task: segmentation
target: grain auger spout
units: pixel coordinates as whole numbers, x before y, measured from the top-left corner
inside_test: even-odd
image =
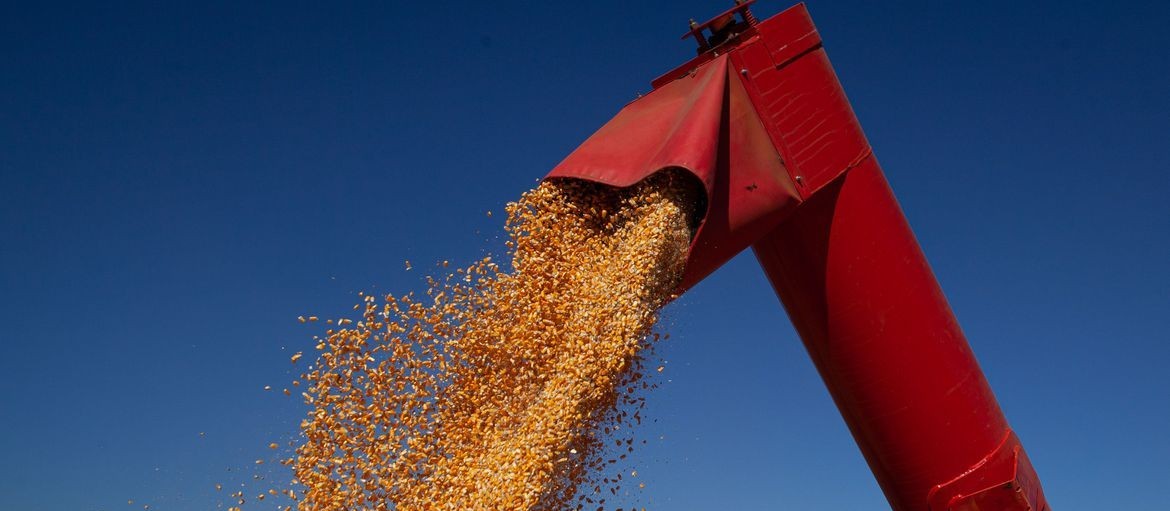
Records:
[[[829,62],[816,29],[802,3],[760,23],[751,14],[747,0],[703,24],[693,22],[685,37],[698,41],[698,56],[653,81],[653,91],[629,104],[550,172],[549,178],[578,178],[624,188],[670,168],[693,176],[705,192],[705,215],[694,237],[680,291],[691,287],[745,248],[752,247],[892,507],[900,511],[1049,511],[1039,480],[1017,436],[1011,430],[877,162]]]

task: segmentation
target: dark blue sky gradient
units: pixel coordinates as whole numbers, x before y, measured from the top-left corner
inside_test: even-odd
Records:
[[[463,264],[500,247],[501,206],[524,191],[657,76],[693,55],[691,43],[678,40],[689,17],[706,18],[731,2],[689,0],[670,2],[375,2],[25,3],[0,7],[0,406],[0,508],[27,510],[212,510],[217,482],[258,492],[251,460],[268,455],[266,443],[291,438],[303,411],[298,401],[261,388],[285,386],[295,376],[287,356],[310,345],[311,330],[294,321],[300,313],[334,317],[349,311],[357,291],[398,292],[421,289],[421,272],[441,258]],[[843,85],[1007,414],[1026,444],[1056,510],[1157,509],[1170,485],[1170,205],[1170,8],[1164,2],[927,2],[811,1],[811,9]],[[647,489],[629,501],[655,509],[885,509],[884,500],[753,257],[745,253],[670,307],[666,324],[674,336],[660,350],[668,368],[652,403],[637,466]],[[789,4],[765,0],[755,10],[764,18]],[[287,478],[280,468],[263,469],[269,478]]]

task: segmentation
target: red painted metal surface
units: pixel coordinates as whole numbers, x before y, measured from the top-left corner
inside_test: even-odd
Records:
[[[655,90],[647,96],[628,105],[555,168],[548,176],[586,179],[620,187],[631,185],[658,171],[673,168],[686,170],[702,182],[707,196],[707,210],[693,242],[681,289],[685,290],[753,243],[761,233],[771,229],[799,203],[799,195],[783,167],[780,158],[737,75],[731,70],[727,56],[721,56]]]
[[[755,252],[894,510],[1047,510],[1037,479],[998,405],[876,161],[871,156],[809,199],[793,216],[754,245]]]
[[[1007,422],[874,157],[824,51],[821,40],[803,4],[758,23],[741,4],[687,33],[699,40],[699,56],[653,81],[654,91],[627,106],[553,170],[551,178],[581,178],[626,187],[664,169],[684,169],[700,181],[707,195],[705,216],[692,245],[682,290],[692,286],[747,246],[752,246],[893,509],[904,511],[1044,511],[1049,509],[1030,461]]]

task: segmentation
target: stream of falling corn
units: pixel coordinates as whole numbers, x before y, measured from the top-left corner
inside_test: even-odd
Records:
[[[634,485],[635,471],[612,472],[635,446],[629,427],[641,422],[639,389],[646,387],[641,350],[658,338],[651,331],[659,311],[679,283],[692,233],[692,198],[681,179],[664,173],[622,191],[577,181],[548,180],[507,206],[506,234],[510,268],[503,268],[489,257],[438,278],[429,278],[425,295],[361,295],[360,317],[339,320],[316,342],[317,358],[295,382],[310,410],[300,425],[302,436],[294,454],[281,462],[294,470],[293,488],[277,493],[300,511],[378,510],[523,510],[606,509],[624,485]]]

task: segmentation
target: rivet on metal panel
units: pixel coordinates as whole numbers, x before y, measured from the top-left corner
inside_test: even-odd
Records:
[[[741,74],[742,75],[746,77],[749,74],[747,69],[745,68],[741,68],[740,72]]]
[[[798,174],[795,178],[796,183],[801,186],[804,186],[803,180],[803,176],[799,175]]]

